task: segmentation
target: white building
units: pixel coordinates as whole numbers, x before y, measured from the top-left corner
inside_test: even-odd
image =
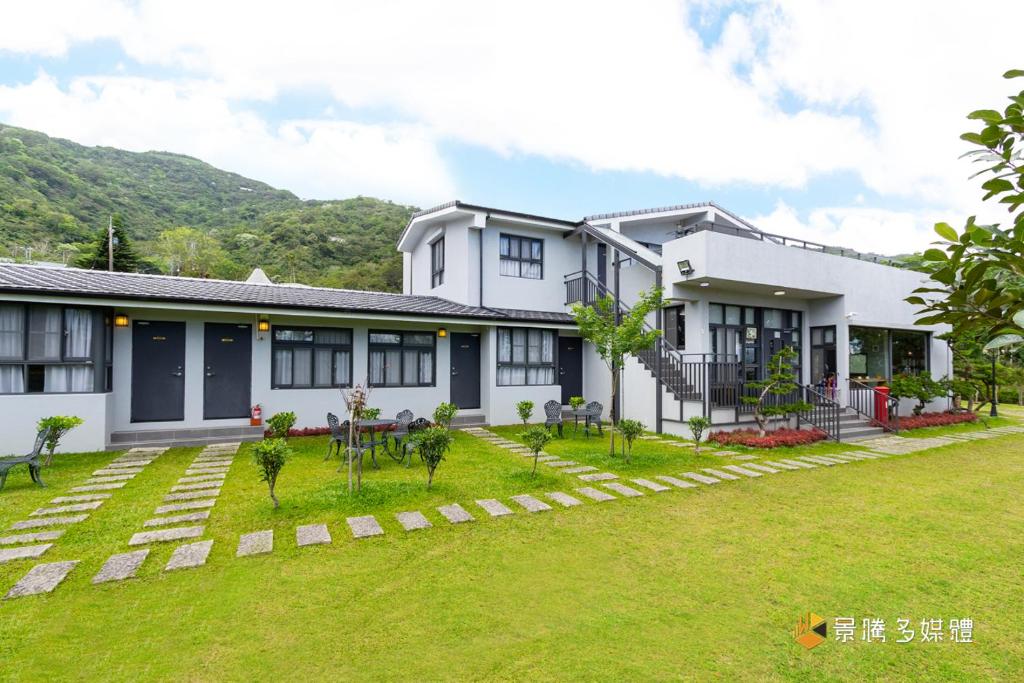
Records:
[[[287,409],[298,413],[298,427],[324,427],[327,412],[344,413],[339,389],[367,380],[372,388],[370,403],[390,416],[405,408],[427,418],[440,401],[458,404],[461,422],[512,423],[517,401],[532,399],[540,416],[543,404],[579,395],[610,406],[610,378],[601,360],[576,334],[568,305],[608,292],[627,307],[641,291],[660,283],[671,305],[648,322],[666,333],[656,349],[628,362],[619,399],[622,415],[641,419],[652,429],[685,434],[684,419],[703,413],[722,429],[748,423],[751,410],[740,401],[746,380],[760,378],[766,359],[785,344],[800,352],[801,393],[818,407],[801,418],[843,438],[870,433],[862,419],[874,416],[874,388],[900,372],[927,371],[937,378],[950,373],[950,358],[939,327],[914,326],[914,308],[903,301],[925,276],[849,252],[766,234],[714,204],[687,205],[567,221],[453,202],[414,215],[397,243],[404,259],[404,294],[393,294],[0,264],[0,417],[10,450],[21,450],[33,440],[35,420],[45,415],[79,415],[87,422],[68,436],[64,450],[79,451],[155,443],[196,443],[258,436],[260,429],[249,427],[250,409],[259,403],[265,416]]]

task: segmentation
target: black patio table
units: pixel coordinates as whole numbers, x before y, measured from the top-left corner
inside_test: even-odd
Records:
[[[379,428],[393,426],[397,424],[397,419],[364,419],[357,420],[355,424],[360,446],[369,446],[371,450],[371,456],[374,466],[379,468],[375,458],[375,449],[378,444],[387,447],[387,435],[389,430]],[[363,440],[363,434],[368,432],[370,435],[368,442]],[[376,438],[379,433],[381,438]]]
[[[574,436],[577,432],[578,426],[578,422],[581,417],[585,419],[584,431],[586,436],[590,437],[590,430],[591,418],[597,417],[585,407],[577,409],[571,411],[571,413],[574,417]]]

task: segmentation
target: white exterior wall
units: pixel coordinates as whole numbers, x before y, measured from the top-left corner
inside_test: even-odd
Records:
[[[483,232],[483,305],[490,307],[565,312],[564,276],[580,269],[580,249],[578,241],[563,239],[563,233],[555,230],[518,225],[502,224],[492,221]],[[543,239],[544,246],[543,278],[538,280],[500,275],[499,239],[502,234]],[[471,263],[468,267],[472,268],[476,265]]]
[[[0,413],[3,417],[2,432],[4,444],[0,449],[2,456],[25,455],[32,449],[37,432],[36,425],[40,418],[59,415],[82,417],[83,424],[69,432],[62,440],[56,452],[88,452],[105,450],[111,415],[112,393],[84,394],[44,394],[0,395]]]

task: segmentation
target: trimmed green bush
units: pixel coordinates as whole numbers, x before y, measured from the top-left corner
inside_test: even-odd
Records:
[[[458,408],[455,404],[448,402],[441,402],[435,409],[433,413],[433,420],[437,425],[449,428],[452,421],[456,415]]]
[[[275,509],[279,507],[279,502],[275,494],[275,487],[277,478],[287,459],[291,457],[292,453],[285,439],[267,439],[252,446],[254,460],[261,472],[261,480],[267,482],[270,496],[273,501]]]
[[[695,443],[695,454],[700,454],[700,445],[703,434],[711,425],[710,420],[703,416],[694,416],[688,419],[688,424],[690,431]]]
[[[267,423],[271,438],[282,439],[286,439],[290,431],[297,420],[295,412],[279,412],[268,418]]]
[[[45,443],[48,453],[43,465],[50,466],[54,452],[63,436],[76,427],[84,423],[83,419],[76,416],[50,416],[39,420],[37,424],[37,431],[41,431],[46,428],[50,428],[50,432]]]
[[[631,454],[633,443],[638,437],[642,435],[646,428],[644,424],[638,420],[630,419],[623,419],[619,421],[618,428],[623,437],[623,452],[626,462],[630,463]]]
[[[526,445],[533,453],[534,459],[532,474],[536,473],[539,454],[547,443],[551,441],[552,437],[550,431],[545,426],[539,425],[535,425],[520,433]]]
[[[444,458],[454,439],[453,433],[445,427],[435,426],[411,433],[410,440],[419,451],[427,467],[428,473],[428,479],[427,488],[430,489],[436,468]]]
[[[525,400],[517,403],[516,408],[518,415],[525,426],[527,424],[532,416],[534,407],[534,401]]]

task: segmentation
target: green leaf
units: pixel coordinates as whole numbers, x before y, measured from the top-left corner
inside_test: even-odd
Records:
[[[1024,328],[1024,311],[1020,311],[1013,315],[1012,319],[1015,324],[1019,327]]]
[[[988,122],[999,122],[1003,120],[1003,116],[998,111],[992,110],[978,110],[970,113],[967,117],[969,119],[982,120]]]
[[[923,256],[926,260],[933,261],[947,261],[948,258],[945,252],[939,249],[932,248],[924,251]]]
[[[1008,346],[1010,346],[1024,342],[1024,336],[1017,334],[1004,334],[994,338],[983,347],[985,351],[989,351]]]
[[[952,228],[948,223],[940,222],[935,224],[934,228],[936,233],[940,236],[950,241],[958,241],[958,236],[956,230]],[[945,255],[943,255],[943,260],[945,260]]]
[[[1006,71],[1003,75],[1004,78],[1009,79],[1020,77],[1024,77],[1024,70],[1018,69],[1013,69]]]

